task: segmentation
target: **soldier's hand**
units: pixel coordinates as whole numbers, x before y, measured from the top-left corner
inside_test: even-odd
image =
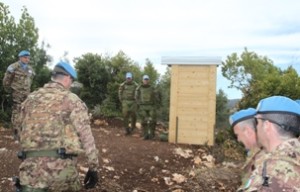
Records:
[[[95,187],[98,181],[98,175],[97,171],[93,171],[89,170],[88,171],[86,174],[84,181],[84,185],[85,189],[90,189]]]

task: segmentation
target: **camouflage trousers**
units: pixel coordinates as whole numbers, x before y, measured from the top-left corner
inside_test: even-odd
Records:
[[[17,138],[19,138],[18,134],[20,130],[21,126],[20,117],[21,104],[19,103],[13,103],[12,109],[12,113],[11,120],[13,130],[15,139],[18,140],[20,140]]]
[[[15,139],[18,139],[18,132],[20,131],[21,125],[20,117],[21,107],[21,103],[26,100],[27,96],[29,93],[30,92],[25,92],[13,91],[12,94],[12,98],[13,102],[12,111],[11,121],[13,129]]]
[[[154,138],[155,134],[156,122],[156,110],[154,105],[140,105],[138,110],[139,118],[141,119],[141,123],[143,128],[143,135],[144,139],[150,139]]]
[[[129,126],[129,120],[131,124],[131,129],[134,129],[136,124],[136,115],[137,105],[135,101],[133,100],[126,100],[122,101],[122,112],[124,120],[123,119],[124,128],[128,128]],[[131,118],[131,122],[130,120]]]
[[[43,189],[49,192],[77,191],[81,189],[78,172],[76,168],[76,160],[55,158],[51,157],[38,157],[36,158],[28,158],[24,160],[21,164],[19,168],[20,173],[19,174],[21,185],[26,188],[39,190]]]

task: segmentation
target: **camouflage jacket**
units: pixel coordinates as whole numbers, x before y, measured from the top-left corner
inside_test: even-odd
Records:
[[[143,105],[158,105],[158,107],[161,103],[161,100],[160,95],[152,85],[142,85],[138,86],[135,92],[135,98],[138,104]]]
[[[118,93],[119,99],[122,103],[123,100],[135,100],[134,95],[135,95],[135,91],[138,86],[138,84],[134,81],[133,81],[129,83],[125,81],[125,82],[122,83],[119,87]]]
[[[7,91],[11,89],[14,91],[22,93],[26,95],[30,94],[30,90],[33,78],[35,74],[31,66],[29,65],[27,65],[25,69],[22,68],[20,62],[16,62],[8,66],[7,70],[4,76],[3,82],[3,86],[6,91]]]
[[[24,151],[51,150],[61,148],[66,148],[66,153],[73,154],[78,154],[84,151],[88,159],[89,167],[95,170],[98,166],[98,151],[95,146],[94,138],[91,131],[90,122],[86,105],[75,95],[58,83],[54,82],[50,82],[38,90],[29,94],[26,100],[22,104],[20,118],[21,123],[22,121],[20,136],[20,140],[21,146]]]
[[[267,155],[263,149],[256,147],[256,148],[249,151],[246,161],[242,167],[242,172],[243,170],[241,177],[242,183],[238,191],[243,191],[243,190],[247,184],[248,180],[252,173],[256,168],[256,165],[263,163],[263,161],[265,157],[265,155]]]
[[[285,191],[300,191],[300,144],[299,140],[295,138],[284,142],[277,147],[274,151],[265,155],[264,156],[260,164],[257,164],[257,168],[253,171],[242,191],[266,191],[270,192]]]

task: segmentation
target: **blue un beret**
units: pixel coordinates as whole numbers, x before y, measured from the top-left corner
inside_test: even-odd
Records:
[[[229,117],[229,121],[232,128],[233,127],[238,123],[245,120],[252,118],[256,115],[256,110],[253,108],[249,108],[247,109],[241,110],[236,112]]]
[[[29,56],[30,56],[30,52],[26,50],[22,50],[18,55],[18,57]]]
[[[257,106],[257,113],[263,114],[268,113],[281,113],[292,114],[298,116],[300,115],[300,105],[295,101],[287,97],[281,96],[272,96],[261,100],[260,101]]]
[[[77,73],[73,67],[68,63],[63,61],[60,61],[60,62],[56,64],[53,71],[56,72],[60,72],[60,69],[62,69],[67,73],[74,79],[78,78],[77,77]]]
[[[127,72],[126,74],[126,78],[132,78],[132,73],[131,72]]]
[[[148,75],[144,75],[143,78],[143,80],[149,80],[150,79]]]

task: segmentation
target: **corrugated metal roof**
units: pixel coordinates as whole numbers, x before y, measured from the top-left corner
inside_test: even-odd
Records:
[[[166,65],[220,65],[222,62],[221,57],[214,57],[196,56],[163,56],[161,62],[161,64]]]

